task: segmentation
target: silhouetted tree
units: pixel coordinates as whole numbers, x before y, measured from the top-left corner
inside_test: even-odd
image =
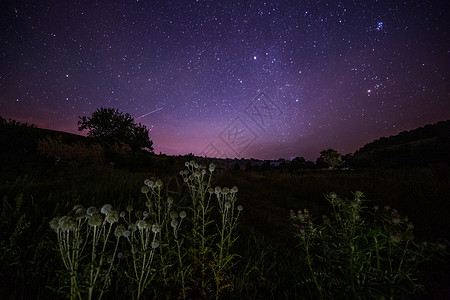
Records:
[[[306,163],[306,161],[304,157],[295,157],[290,163],[290,170],[292,171],[304,168]]]
[[[320,156],[318,160],[322,160],[323,162],[327,164],[329,169],[333,169],[340,164],[341,164],[342,160],[342,155],[337,152],[336,150],[332,149],[328,149],[320,152]]]
[[[148,149],[149,151],[153,151],[153,143],[149,138],[149,131],[145,125],[137,124],[135,123],[133,118],[127,113],[120,112],[116,109],[110,108],[100,108],[93,113],[91,117],[82,116],[78,122],[79,127],[78,130],[81,131],[87,129],[88,131],[88,137],[92,138],[101,143],[111,147],[116,144],[123,143],[128,144],[132,149],[134,151],[141,149]]]

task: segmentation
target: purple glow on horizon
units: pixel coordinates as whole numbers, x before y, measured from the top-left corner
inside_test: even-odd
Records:
[[[45,2],[10,4],[2,13],[2,40],[0,72],[0,116],[34,124],[39,127],[81,134],[77,129],[78,116],[89,115],[100,107],[112,107],[131,114],[136,120],[149,128],[156,153],[200,155],[210,143],[218,144],[226,156],[264,159],[291,158],[301,156],[314,161],[322,149],[333,148],[344,154],[351,153],[372,140],[450,118],[450,56],[449,21],[441,1],[402,3],[395,1],[270,1],[146,1],[109,1],[104,3],[87,1],[51,1]],[[264,126],[245,112],[248,107],[262,91],[273,102],[265,112]],[[224,143],[224,132],[237,117],[240,128],[249,131],[234,141],[237,148],[233,149]]]

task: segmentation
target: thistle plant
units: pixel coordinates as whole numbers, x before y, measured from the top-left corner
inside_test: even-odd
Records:
[[[233,260],[237,255],[230,253],[230,247],[235,241],[234,233],[239,215],[243,208],[241,205],[236,205],[238,188],[234,186],[231,190],[227,187],[222,188],[218,186],[214,188],[212,186],[212,175],[215,170],[215,164],[210,164],[207,169],[205,166],[199,165],[194,161],[185,162],[186,170],[179,172],[188,188],[191,199],[192,225],[191,246],[194,254],[192,258],[194,267],[197,263],[200,267],[201,281],[201,289],[203,296],[207,296],[207,287],[212,277],[216,286],[215,293],[217,299],[222,290],[230,286],[224,283],[226,274],[231,268],[233,264]],[[214,220],[212,216],[215,211],[219,214],[218,221]],[[211,225],[215,223],[216,231]]]
[[[212,175],[215,169],[215,165],[211,163],[207,172],[205,167],[196,163],[195,161],[191,161],[184,163],[187,169],[179,173],[181,175],[188,188],[192,206],[190,208],[192,215],[192,233],[191,240],[194,252],[193,260],[200,265],[201,277],[201,287],[202,291],[206,291],[207,279],[208,260],[211,249],[209,246],[213,243],[214,235],[207,232],[208,226],[213,222],[211,219],[211,213],[212,209],[211,204],[212,193],[210,193]]]
[[[123,231],[119,224],[112,232],[114,224],[118,223],[119,219],[119,215],[117,211],[112,209],[111,204],[105,204],[100,210],[100,212],[97,212],[95,207],[91,207],[87,209],[88,225],[88,236],[90,231],[92,235],[91,261],[90,266],[88,291],[89,299],[93,298],[93,292],[98,280],[103,281],[103,282],[98,299],[100,299],[108,286],[109,286],[111,278],[110,277],[111,271],[118,248],[120,236],[118,233]],[[112,253],[108,261],[107,246],[111,236],[113,231],[116,242]],[[106,270],[102,270],[103,265],[107,265]]]
[[[218,201],[218,208],[221,220],[217,227],[219,234],[220,241],[216,244],[219,252],[213,252],[214,263],[212,264],[212,268],[216,285],[216,298],[218,298],[220,291],[227,286],[221,286],[224,274],[232,267],[232,259],[237,256],[229,251],[232,244],[236,241],[237,237],[232,236],[237,225],[237,221],[240,213],[244,208],[240,205],[235,206],[238,189],[235,185],[233,188],[224,187],[224,188],[217,187],[213,190],[211,187],[209,190],[210,194],[214,193]]]
[[[292,209],[290,213],[291,219],[295,220],[294,224],[297,230],[296,235],[301,241],[301,245],[305,251],[305,255],[304,259],[307,265],[313,282],[319,294],[320,298],[324,298],[323,284],[324,278],[320,277],[318,273],[314,270],[315,264],[312,263],[315,262],[315,258],[312,254],[315,250],[315,242],[318,238],[320,241],[323,230],[319,227],[314,225],[312,221],[310,213],[307,209],[303,209],[298,211],[296,215]]]
[[[50,227],[57,233],[58,249],[63,262],[63,264],[67,271],[70,279],[70,299],[82,299],[79,285],[78,272],[81,250],[81,245],[82,241],[81,234],[81,226],[86,221],[80,218],[76,221],[74,217],[66,216],[53,218],[50,222]]]
[[[133,298],[140,299],[154,280],[162,284],[152,285],[155,298],[159,290],[171,288],[175,285],[179,292],[176,296],[184,299],[197,296],[208,297],[215,286],[214,294],[216,298],[230,285],[228,275],[237,256],[231,252],[231,247],[237,238],[234,234],[240,214],[243,209],[241,205],[237,205],[237,187],[229,188],[211,187],[212,175],[215,169],[214,164],[205,167],[191,161],[186,163],[187,170],[180,172],[187,186],[189,197],[188,203],[182,203],[185,198],[175,199],[168,197],[162,181],[146,179],[140,191],[145,197],[142,211],[129,205],[120,213],[107,203],[99,209],[91,205],[87,210],[78,206],[67,216],[53,219],[50,224],[57,234],[59,251],[70,281],[70,299],[95,298],[100,299],[111,283],[112,274],[116,271],[115,256],[126,261],[125,274],[131,281],[135,293]],[[121,252],[117,255],[120,246],[129,248],[124,251],[127,255]]]
[[[179,214],[175,211],[171,211],[170,215],[171,219],[170,224],[173,230],[173,234],[174,240],[176,244],[176,253],[178,265],[177,272],[181,278],[182,292],[182,296],[185,300],[187,296],[186,277],[187,273],[190,271],[190,267],[186,265],[185,260],[186,254],[182,251],[182,247],[184,240],[183,238],[180,238],[180,234],[179,232],[183,221],[187,215],[185,211],[181,211]]]
[[[127,210],[129,214],[128,222],[128,229],[122,234],[126,238],[131,248],[132,260],[132,272],[129,276],[133,278],[133,282],[137,283],[136,299],[140,299],[144,290],[150,283],[152,278],[150,276],[153,272],[152,265],[157,251],[161,246],[162,234],[161,234],[165,221],[162,207],[163,207],[161,192],[162,188],[162,180],[153,181],[148,179],[144,181],[144,185],[140,191],[147,197],[145,202],[146,210],[142,211],[138,210],[134,212],[135,222],[131,216],[133,211],[133,207],[128,205]]]
[[[71,213],[67,216],[59,217],[55,218],[50,221],[50,227],[57,233],[58,249],[64,266],[68,273],[70,280],[70,299],[84,298],[84,287],[87,287],[88,295],[88,299],[100,299],[110,284],[112,270],[120,236],[117,232],[121,230],[119,226],[114,230],[116,242],[111,255],[108,254],[110,250],[108,246],[112,232],[114,224],[118,222],[119,216],[117,211],[112,210],[112,205],[106,204],[98,211],[96,207],[91,206],[86,210],[80,206],[75,206]],[[95,289],[99,289],[99,293],[94,295]]]
[[[365,206],[366,202],[362,192],[355,192],[353,200],[343,200],[334,193],[324,196],[332,206],[333,212],[330,217],[323,215],[321,223],[314,220],[307,209],[300,211],[296,214],[291,210],[291,217],[296,227],[296,235],[299,239],[301,248],[305,251],[305,261],[310,273],[310,282],[313,282],[319,298],[327,298],[332,296],[331,292],[355,299],[368,298],[400,298],[421,288],[417,278],[418,265],[429,258],[428,254],[436,250],[431,244],[415,242],[413,231],[414,225],[405,217],[400,215],[397,210],[387,207],[384,211],[375,206],[372,210]]]

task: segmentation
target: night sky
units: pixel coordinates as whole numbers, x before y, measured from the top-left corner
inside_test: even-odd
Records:
[[[440,121],[450,119],[450,23],[444,1],[247,1],[69,1],[12,1],[1,8],[0,89],[0,116],[34,124],[38,127],[77,133],[78,116],[89,116],[99,107],[111,107],[131,114],[135,120],[149,127],[156,153],[204,155],[208,156],[268,159],[302,157],[315,160],[323,149],[334,148],[343,154],[351,153],[373,140]]]

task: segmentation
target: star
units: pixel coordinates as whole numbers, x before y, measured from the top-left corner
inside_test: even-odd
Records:
[[[181,1],[175,3],[139,1],[127,3],[109,2],[95,4],[95,9],[77,0],[70,9],[62,5],[54,6],[50,15],[45,6],[32,6],[22,2],[10,8],[8,25],[0,29],[4,48],[0,72],[3,102],[0,98],[1,116],[35,123],[38,127],[60,129],[78,134],[77,123],[79,116],[88,116],[99,107],[111,107],[130,114],[150,128],[155,151],[171,155],[198,154],[208,145],[213,145],[225,155],[236,152],[228,148],[218,148],[217,138],[233,120],[241,120],[259,138],[244,151],[236,151],[242,156],[266,159],[297,156],[315,160],[323,149],[333,146],[351,154],[371,139],[395,134],[398,129],[408,130],[450,118],[450,107],[448,103],[450,70],[447,66],[449,29],[444,18],[436,13],[436,6],[426,2],[416,5],[397,1],[362,3],[325,1],[322,5],[312,5],[307,1],[293,1],[287,6],[277,2],[229,2],[219,0],[213,3]],[[277,147],[280,132],[286,133],[283,147]],[[264,103],[255,99],[262,91],[267,97]],[[274,103],[278,107],[276,116],[270,113]],[[396,124],[396,129],[379,125]],[[246,109],[257,115],[248,116]],[[63,24],[58,28],[47,24]],[[336,135],[351,138],[335,139]]]

